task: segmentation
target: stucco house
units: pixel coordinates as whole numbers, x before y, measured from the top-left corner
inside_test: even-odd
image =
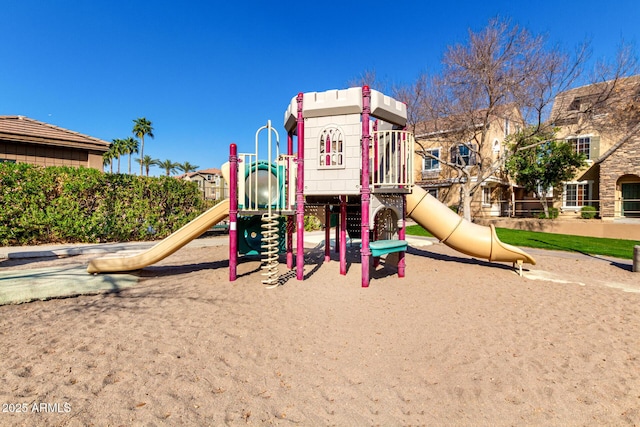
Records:
[[[103,155],[109,148],[110,143],[103,140],[32,119],[27,117],[15,116],[0,116],[0,161],[27,163],[44,166],[62,166],[85,167],[103,170]]]
[[[484,217],[508,216],[513,208],[511,193],[512,187],[502,167],[502,158],[505,148],[505,138],[521,129],[524,121],[516,108],[511,106],[494,109],[491,114],[481,110],[466,117],[449,117],[436,121],[420,123],[415,126],[416,152],[414,159],[414,169],[415,183],[430,193],[447,206],[456,206],[459,202],[461,177],[454,168],[442,164],[448,162],[470,169],[472,182],[477,179],[477,166],[482,162],[484,167],[494,169],[494,173],[480,185],[481,190],[474,193],[471,205],[471,217]]]
[[[220,169],[214,168],[209,168],[176,176],[176,178],[188,181],[196,182],[204,198],[210,200],[221,200],[228,197],[228,187],[226,186]]]
[[[587,167],[577,173],[574,179],[563,184],[561,191],[554,193],[554,205],[564,217],[578,216],[583,206],[590,205],[596,207],[602,220],[610,220],[620,218],[640,218],[640,75],[585,86],[562,92],[556,96],[551,114],[552,123],[559,129],[557,136],[570,142],[575,150],[584,154],[587,158]]]

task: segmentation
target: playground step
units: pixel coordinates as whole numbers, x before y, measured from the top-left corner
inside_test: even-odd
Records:
[[[398,252],[403,252],[407,250],[408,244],[406,240],[379,240],[370,243],[369,245],[372,252],[372,256],[377,257],[391,253]]]

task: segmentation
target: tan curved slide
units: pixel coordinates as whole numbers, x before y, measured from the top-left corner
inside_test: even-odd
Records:
[[[104,257],[91,260],[87,269],[88,273],[101,273],[131,271],[140,269],[157,262],[172,254],[225,218],[229,212],[229,201],[227,198],[202,214],[147,250],[141,253],[133,255],[116,257]]]
[[[475,257],[487,259],[491,261],[510,262],[522,262],[535,265],[535,259],[517,247],[501,242],[497,236],[493,225],[488,227],[475,224],[465,220],[420,187],[414,187],[412,193],[407,196],[407,215],[445,244],[450,247],[462,253]]]

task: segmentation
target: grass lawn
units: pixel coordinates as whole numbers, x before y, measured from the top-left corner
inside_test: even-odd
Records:
[[[633,259],[634,245],[640,245],[640,241],[617,239],[588,237],[580,236],[518,230],[502,228],[496,228],[496,232],[501,241],[516,246],[576,252],[592,255],[600,255],[609,256],[626,259]],[[424,229],[418,225],[407,226],[407,235],[433,236]]]

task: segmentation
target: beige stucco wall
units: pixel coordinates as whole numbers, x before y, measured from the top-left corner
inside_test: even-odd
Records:
[[[415,152],[414,159],[414,179],[425,188],[431,188],[439,183],[449,182],[448,186],[444,187],[438,186],[438,199],[447,206],[457,205],[460,199],[459,184],[454,182],[457,176],[456,171],[452,168],[442,165],[439,172],[435,171],[422,175],[423,156]],[[472,198],[471,211],[472,217],[487,217],[499,215],[501,211],[500,202],[505,200],[507,196],[505,185],[494,181],[483,184],[491,188],[493,204],[489,205],[482,204],[482,189],[478,189]],[[486,159],[496,160],[505,148],[504,141],[507,133],[504,118],[499,117],[491,121],[485,141],[481,148],[481,156]],[[440,137],[426,138],[417,138],[421,145],[416,144],[416,150],[441,148],[440,156],[448,161],[450,154],[450,149],[457,138],[450,135],[441,135]],[[508,134],[516,133],[518,123],[510,119]],[[513,115],[517,116],[514,110]],[[460,141],[460,143],[469,141]]]

